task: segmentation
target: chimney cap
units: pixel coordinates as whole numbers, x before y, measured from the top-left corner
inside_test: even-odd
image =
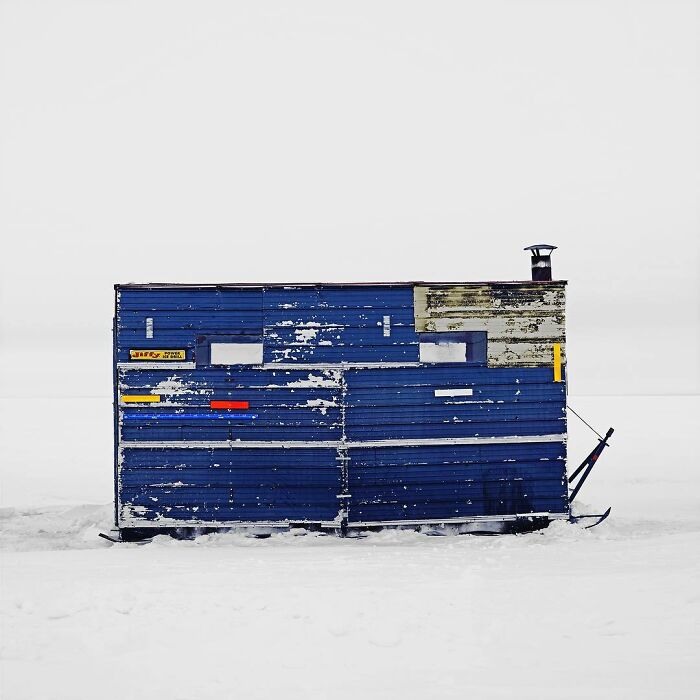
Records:
[[[550,251],[557,249],[557,247],[549,244],[535,244],[524,248],[523,250],[529,250],[535,252],[533,253],[538,253],[539,250]]]

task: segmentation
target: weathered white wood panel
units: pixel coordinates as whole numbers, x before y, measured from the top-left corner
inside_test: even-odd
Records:
[[[425,330],[420,332],[488,331],[490,337],[521,339],[529,340],[559,338],[563,336],[564,330],[564,319],[563,314],[550,315],[531,311],[516,315],[512,311],[505,313],[491,313],[480,310],[472,314],[466,315],[462,312],[443,317],[432,317],[425,322]]]
[[[547,366],[553,363],[553,343],[560,343],[562,347],[562,361],[565,362],[565,282],[514,282],[510,283],[484,283],[442,286],[418,285],[414,287],[415,330],[420,333],[474,331],[486,331],[488,339],[488,366]]]
[[[554,342],[561,342],[562,366],[566,362],[564,341],[540,342],[509,342],[501,340],[488,341],[488,365],[494,367],[518,367],[553,366],[554,359],[553,346]]]
[[[549,282],[545,283],[531,282],[492,282],[455,285],[415,285],[414,290],[414,302],[423,297],[430,310],[437,312],[454,311],[471,311],[477,309],[509,309],[513,311],[534,310],[563,308],[565,299],[565,282]]]

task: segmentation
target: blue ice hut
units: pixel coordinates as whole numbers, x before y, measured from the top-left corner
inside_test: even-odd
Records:
[[[460,531],[527,530],[570,515],[566,470],[565,281],[552,281],[547,246],[533,247],[533,280],[522,282],[307,284],[117,284],[114,328],[115,522],[123,538],[194,528],[248,527],[259,533],[301,525],[343,532],[385,526],[453,525]]]

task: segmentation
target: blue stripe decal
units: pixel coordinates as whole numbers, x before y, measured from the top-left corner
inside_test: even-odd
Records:
[[[196,419],[219,420],[227,420],[231,419],[240,420],[250,420],[258,418],[258,414],[235,414],[231,413],[225,414],[216,413],[202,414],[168,413],[126,413],[122,416],[124,420],[181,420]]]

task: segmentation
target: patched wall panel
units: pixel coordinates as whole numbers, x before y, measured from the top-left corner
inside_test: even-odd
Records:
[[[560,343],[562,350],[562,362],[565,363],[565,282],[540,283],[514,282],[510,283],[487,283],[456,285],[415,285],[414,292],[415,326],[417,332],[441,332],[486,331],[488,339],[488,365],[492,367],[518,366],[523,367],[551,366],[553,362],[553,344]]]

